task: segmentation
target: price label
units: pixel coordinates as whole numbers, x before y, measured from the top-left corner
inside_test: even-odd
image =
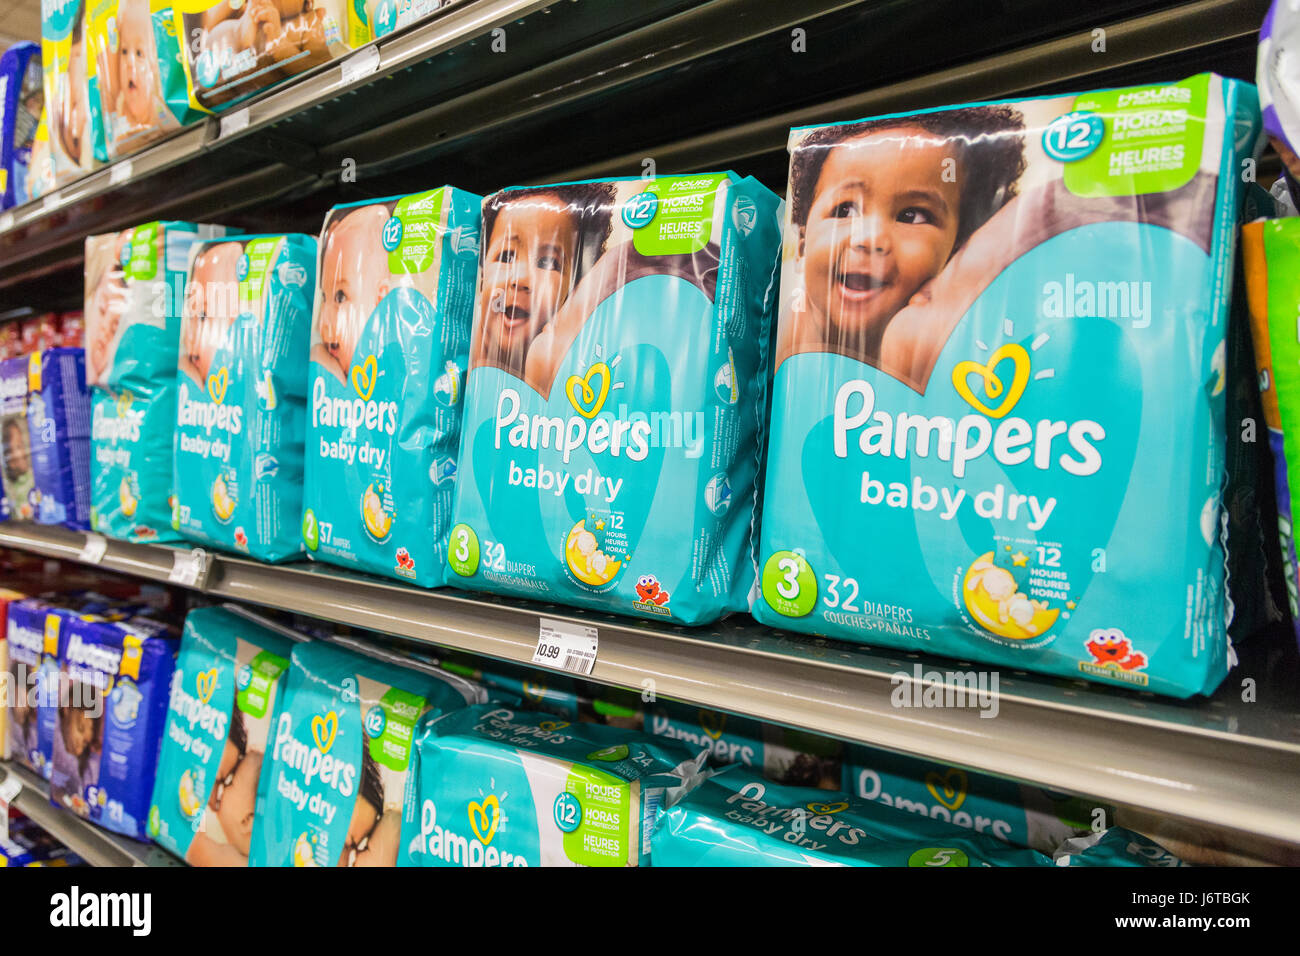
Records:
[[[0,232],[8,231],[9,229],[13,228],[14,222],[14,217],[12,212],[6,212],[0,215]]]
[[[88,533],[83,547],[79,553],[76,560],[82,563],[99,564],[106,552],[108,541],[103,535],[95,533]]]
[[[55,192],[45,196],[42,201],[42,207],[45,212],[50,212],[58,208],[62,202],[62,197],[60,192]]]
[[[15,802],[22,788],[21,782],[17,776],[11,772],[6,771],[4,777],[0,782],[0,837],[7,841],[9,836],[8,826],[10,806]]]
[[[118,185],[131,179],[133,175],[133,162],[130,158],[118,162],[110,167],[109,180],[110,185]]]
[[[597,628],[554,619],[541,618],[538,642],[532,661],[535,664],[584,675],[590,675],[595,664],[598,650],[598,633]]]
[[[247,106],[222,117],[220,121],[219,138],[223,138],[239,132],[246,128],[249,124],[249,112]]]
[[[353,55],[344,60],[341,66],[341,75],[340,86],[347,86],[377,71],[380,64],[380,53],[377,47],[371,46],[362,49]]]
[[[174,553],[173,567],[168,578],[169,582],[201,590],[205,584],[211,561],[207,552],[200,548],[195,548],[190,551],[178,551]]]

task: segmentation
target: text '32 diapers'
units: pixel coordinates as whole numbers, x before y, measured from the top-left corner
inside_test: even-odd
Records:
[[[751,545],[779,224],[779,199],[755,181],[726,173],[507,189],[485,200],[483,247],[450,561],[452,584],[694,625],[746,608],[754,573]]]
[[[321,642],[295,646],[280,708],[268,738],[268,766],[263,770],[249,861],[251,866],[391,866],[397,864],[402,812],[419,718],[426,712],[442,713],[483,701],[482,688],[449,674],[436,675],[399,666]]]
[[[258,812],[259,785],[267,747],[294,641],[247,616],[220,607],[196,609],[187,616],[170,692],[165,731],[149,817],[149,834],[157,843],[195,866],[247,866],[254,818]]]
[[[32,354],[29,359],[27,412],[36,500],[36,521],[45,524],[62,524],[81,531],[88,528],[90,501],[90,447],[91,421],[90,398],[85,384],[84,351],[81,347],[59,347]]]
[[[574,724],[547,714],[514,710],[488,704],[423,722],[418,743],[418,773],[409,782],[402,833],[402,865],[445,867],[520,866],[636,866],[650,863],[650,837],[658,812],[672,792],[695,784],[706,756],[626,730],[594,724]]]
[[[85,272],[86,380],[92,391],[91,529],[130,541],[174,541],[182,538],[173,528],[173,447],[177,416],[176,402],[181,323],[190,249],[195,242],[225,234],[225,227],[174,222],[153,222],[117,233],[86,238]]]
[[[311,557],[432,587],[444,582],[460,436],[461,402],[468,356],[478,245],[479,198],[450,186],[428,192],[336,207],[327,215],[320,241],[317,296],[312,326],[308,381],[310,413],[306,443],[306,470],[301,535]]]
[[[792,132],[790,188],[762,537],[760,621],[783,628],[1186,696],[1213,691],[1226,674],[1228,653],[1221,497],[1225,468],[1225,330],[1242,162],[1258,147],[1259,129],[1254,86],[1204,73],[1180,83],[904,114]]]
[[[175,440],[175,511],[173,528],[196,541],[273,562],[290,559],[300,554],[308,340],[314,290],[316,239],[301,234],[211,240],[194,246],[181,331]]]

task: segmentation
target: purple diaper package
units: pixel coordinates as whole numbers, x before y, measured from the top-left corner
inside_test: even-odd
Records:
[[[60,347],[33,354],[30,359],[27,415],[36,498],[35,520],[43,524],[61,524],[76,530],[89,530],[91,404],[85,378],[84,348]]]

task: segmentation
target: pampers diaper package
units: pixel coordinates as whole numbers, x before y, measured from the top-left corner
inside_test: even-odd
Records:
[[[460,438],[461,405],[468,354],[478,248],[479,198],[450,186],[428,192],[338,207],[328,212],[322,232],[308,374],[309,404],[302,538],[311,557],[429,586],[443,584]]]
[[[87,238],[85,299],[86,379],[92,390],[92,507],[90,519],[93,530],[131,541],[177,541],[182,536],[172,528],[173,453],[181,322],[190,249],[195,242],[225,234],[225,227],[175,222],[153,222],[117,233]]]
[[[724,173],[507,189],[483,201],[483,247],[450,560],[450,584],[692,624],[747,608],[753,573],[751,532],[764,409],[770,310],[774,306],[780,200],[755,181]]]
[[[56,184],[61,185],[91,171],[108,158],[104,143],[101,107],[95,59],[89,52],[86,40],[86,0],[50,0],[42,4],[42,66],[44,78],[44,101],[47,115],[52,162]]]
[[[175,529],[197,541],[272,562],[293,558],[300,553],[308,339],[314,289],[316,240],[303,234],[214,239],[194,246],[181,331],[175,440]]]
[[[43,103],[43,83],[39,45],[32,43],[18,43],[8,48],[0,57],[0,210],[26,202],[29,197],[27,182],[33,142]]]
[[[1223,524],[1225,328],[1242,163],[1257,149],[1259,134],[1255,87],[1204,73],[1179,83],[928,111],[792,132],[790,188],[763,530],[761,589],[753,614],[773,626],[1186,696],[1213,691],[1227,672]]]
[[[404,668],[320,641],[295,646],[280,708],[268,738],[267,764],[262,773],[249,860],[251,866],[391,866],[397,864],[403,801],[411,768],[417,722],[425,712],[439,714],[484,700],[480,687],[455,676]]]
[[[295,641],[251,617],[218,606],[194,610],[187,616],[173,678],[149,821],[149,833],[157,843],[193,865],[246,866],[249,850],[267,744],[281,697],[280,691]]]
[[[74,529],[88,529],[90,502],[90,448],[91,422],[90,399],[85,382],[84,349],[71,347],[48,349],[30,356],[27,411],[34,483],[37,499],[35,519],[43,524],[62,524]]]
[[[19,520],[30,520],[35,517],[37,508],[37,495],[32,465],[30,434],[27,416],[28,377],[29,359],[25,355],[0,361],[0,445],[3,455],[3,487],[9,518]]]
[[[677,790],[697,782],[706,755],[627,731],[590,724],[573,724],[546,714],[515,710],[488,704],[425,721],[418,742],[418,774],[410,779],[402,832],[402,866],[648,866],[651,854],[650,838],[659,810]]]

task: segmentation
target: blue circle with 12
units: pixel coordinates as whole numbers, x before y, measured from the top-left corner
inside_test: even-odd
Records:
[[[558,828],[565,833],[571,833],[581,825],[583,817],[583,811],[578,798],[566,791],[558,795],[554,804],[554,819]]]
[[[239,669],[236,675],[236,685],[239,690],[245,690],[251,682],[251,668],[248,664],[244,664]]]
[[[622,211],[622,219],[627,226],[633,229],[638,229],[648,225],[657,212],[658,196],[650,192],[642,192],[630,198],[624,205]]]
[[[383,734],[386,726],[386,715],[383,707],[379,705],[375,705],[367,712],[364,723],[366,733],[370,738],[375,738]]]
[[[397,248],[402,239],[404,230],[401,219],[395,216],[389,218],[385,223],[382,229],[381,240],[384,250],[391,252]]]
[[[1061,162],[1073,162],[1088,156],[1097,149],[1105,135],[1105,123],[1100,115],[1088,112],[1072,112],[1060,116],[1047,127],[1043,135],[1043,147],[1048,156]]]

